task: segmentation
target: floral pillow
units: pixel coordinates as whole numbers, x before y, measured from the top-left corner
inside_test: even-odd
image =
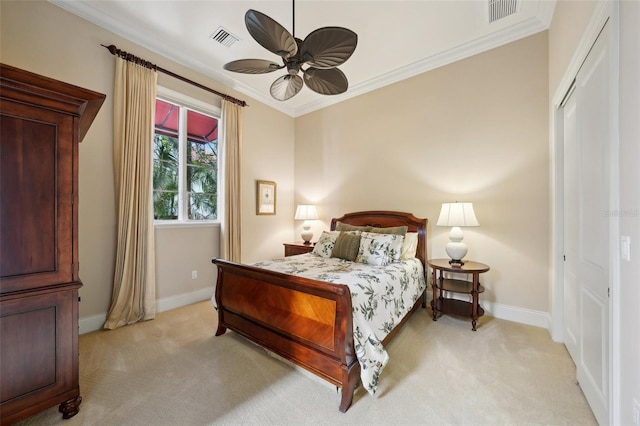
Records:
[[[401,235],[389,234],[391,236],[391,240],[389,248],[389,263],[401,262],[401,257],[403,245],[405,237]]]
[[[324,258],[330,258],[337,238],[340,233],[339,231],[323,231],[317,242],[314,247],[312,253]]]
[[[382,234],[363,232],[361,235],[360,247],[356,261],[365,264],[376,266],[383,266],[388,264],[390,260],[389,255],[391,242],[398,238],[398,236],[393,234]],[[400,256],[400,250],[397,255]]]

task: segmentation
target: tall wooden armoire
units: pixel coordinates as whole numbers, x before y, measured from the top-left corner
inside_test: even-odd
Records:
[[[79,289],[82,285],[78,273],[78,144],[83,138],[105,99],[104,95],[9,66],[0,63],[0,366],[0,417],[2,425],[11,423],[58,404],[64,419],[77,414],[81,400],[79,388],[78,317]]]

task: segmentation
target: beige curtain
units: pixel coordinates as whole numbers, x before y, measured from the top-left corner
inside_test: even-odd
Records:
[[[223,217],[221,223],[221,258],[236,262],[241,262],[241,236],[240,231],[241,223],[241,195],[240,176],[241,172],[240,163],[242,135],[242,107],[236,104],[222,99],[222,106],[223,134],[222,152],[223,163],[222,168],[224,185],[223,206],[222,205]]]
[[[111,329],[155,317],[155,265],[152,184],[152,143],[153,137],[157,74],[155,71],[132,62],[116,57],[116,68],[114,92],[114,166],[117,218],[117,239],[115,272],[111,305],[104,328]]]

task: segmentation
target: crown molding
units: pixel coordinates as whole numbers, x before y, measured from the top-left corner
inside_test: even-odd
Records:
[[[412,77],[498,47],[548,29],[549,23],[542,20],[537,17],[532,17],[513,26],[471,41],[395,70],[353,86],[344,94],[333,97],[329,97],[310,102],[295,109],[295,117],[297,117],[380,88]]]
[[[157,46],[154,38],[150,35],[123,24],[115,17],[96,12],[89,2],[77,2],[66,0],[47,0],[50,2],[80,17],[139,45],[153,52],[191,69],[220,83],[290,116],[295,118],[403,80],[520,39],[548,29],[555,6],[555,1],[540,1],[537,15],[519,23],[455,47],[350,87],[345,94],[323,97],[295,107],[288,103],[275,100],[267,93],[262,93],[191,57],[187,57],[178,49],[172,49],[168,46]]]

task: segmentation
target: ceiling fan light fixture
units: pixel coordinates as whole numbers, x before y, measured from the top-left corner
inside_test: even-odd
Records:
[[[278,23],[263,13],[250,9],[245,13],[245,24],[249,33],[261,46],[282,58],[283,66],[270,61],[258,59],[245,59],[233,61],[224,65],[224,70],[249,74],[258,74],[267,73],[287,67],[287,74],[277,79],[270,87],[270,94],[276,99],[282,101],[289,99],[297,94],[305,84],[314,92],[325,95],[333,95],[345,92],[348,88],[348,81],[344,73],[336,68],[351,57],[357,45],[358,37],[356,33],[348,29],[340,27],[322,27],[311,32],[305,40],[298,39]],[[295,28],[295,0],[293,0],[294,16],[293,28]],[[304,74],[304,79],[298,75],[301,70]],[[308,64],[306,69],[301,67]]]

